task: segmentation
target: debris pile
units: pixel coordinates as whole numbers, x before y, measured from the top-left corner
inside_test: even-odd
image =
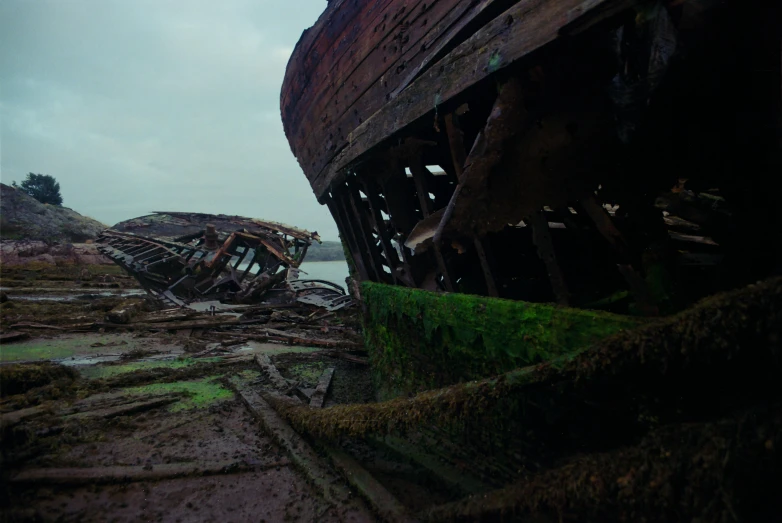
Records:
[[[102,233],[98,240],[99,250],[137,279],[145,290],[160,300],[174,306],[183,306],[197,302],[217,300],[226,303],[262,303],[279,304],[297,301],[314,305],[333,311],[349,306],[352,301],[341,287],[331,282],[319,280],[300,280],[298,270],[312,241],[321,242],[318,234],[281,224],[234,216],[181,213],[156,213],[150,216],[123,222]],[[146,235],[127,232],[143,228]]]

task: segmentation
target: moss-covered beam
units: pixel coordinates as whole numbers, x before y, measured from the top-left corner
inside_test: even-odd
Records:
[[[546,363],[511,371],[495,377],[422,392],[411,398],[398,398],[381,403],[337,406],[320,410],[277,405],[285,417],[298,429],[323,438],[394,433],[432,424],[459,429],[473,429],[518,441],[519,429],[543,446],[550,435],[526,432],[552,424],[551,417],[559,417],[557,428],[568,427],[574,419],[593,422],[595,413],[602,411],[613,427],[641,423],[642,407],[658,405],[667,408],[673,418],[692,401],[690,414],[733,408],[729,401],[745,395],[750,398],[780,396],[778,373],[782,363],[779,357],[779,342],[782,329],[782,278],[776,278],[746,288],[712,297],[673,317],[629,331],[621,332],[586,349],[560,356]],[[595,400],[615,403],[591,407],[588,401]],[[583,444],[582,434],[573,437]],[[607,430],[595,437],[602,438]]]
[[[553,469],[527,477],[508,487],[434,508],[426,514],[425,520],[446,522],[467,521],[765,521],[774,520],[782,509],[780,498],[774,494],[779,482],[779,460],[776,449],[782,444],[782,411],[777,404],[773,409],[755,409],[718,422],[685,424],[663,427],[647,435],[638,445],[603,453],[579,456]]]
[[[605,312],[561,307],[550,304],[531,303],[463,294],[443,294],[364,281],[362,285],[362,298],[365,304],[364,331],[373,371],[373,378],[382,398],[387,398],[500,374],[516,368],[539,363],[588,346],[615,333],[638,326],[643,320]]]

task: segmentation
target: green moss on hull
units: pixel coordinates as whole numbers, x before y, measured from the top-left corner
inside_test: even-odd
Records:
[[[548,304],[531,303],[461,294],[443,294],[369,282],[363,282],[362,297],[365,305],[364,331],[372,365],[373,378],[382,399],[503,373],[513,369],[548,360],[560,355],[581,349],[620,331],[638,326],[644,320],[598,311],[564,308]]]

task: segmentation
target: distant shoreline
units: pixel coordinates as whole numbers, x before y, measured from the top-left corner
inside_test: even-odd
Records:
[[[314,243],[308,248],[307,253],[304,259],[305,262],[332,261],[340,261],[345,262],[346,260],[343,248],[342,243],[338,241],[324,241],[320,244]]]

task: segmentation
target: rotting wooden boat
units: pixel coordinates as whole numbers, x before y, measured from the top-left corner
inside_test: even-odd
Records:
[[[349,1],[331,1],[315,25],[304,33],[290,59],[281,94],[282,121],[290,144],[319,201],[329,206],[349,255],[360,296],[373,380],[385,403],[337,407],[321,411],[279,406],[295,427],[317,438],[363,438],[401,453],[458,492],[458,501],[436,505],[418,514],[426,521],[766,521],[778,512],[780,421],[780,277],[764,280],[781,268],[780,157],[781,5],[715,0],[628,1],[600,0]]]
[[[369,311],[409,308],[395,324],[397,332],[422,332],[411,324],[427,312],[413,310],[417,289],[444,292],[434,303],[447,303],[456,329],[494,298],[516,299],[520,310],[535,304],[539,316],[554,317],[568,309],[580,316],[596,309],[641,317],[673,313],[712,293],[765,278],[782,266],[782,214],[777,202],[780,186],[780,6],[717,0],[499,0],[377,1],[331,1],[314,26],[303,33],[289,61],[281,93],[282,118],[289,142],[320,203],[328,205],[351,257]],[[479,332],[504,329],[485,317],[466,338],[485,354],[487,348]],[[512,353],[507,367],[540,360]],[[370,333],[381,346],[389,346],[388,333]],[[453,332],[440,335],[440,342],[459,338]]]
[[[318,234],[280,223],[237,216],[179,212],[157,212],[152,214],[124,221],[102,232],[97,240],[99,251],[121,267],[137,280],[146,291],[160,301],[169,305],[180,307],[198,302],[251,303],[289,303],[295,301],[325,308],[331,312],[352,305],[352,300],[339,285],[327,281],[300,279],[299,267],[304,260],[309,246],[314,242],[321,242]]]
[[[780,213],[770,211],[779,179],[779,32],[775,8],[708,0],[659,2],[555,0],[543,1],[332,1],[314,26],[303,34],[289,62],[280,100],[286,135],[318,199],[330,207],[362,280],[453,291],[463,288],[485,295],[583,305],[624,289],[648,312],[668,298],[662,288],[650,289],[651,273],[678,271],[693,276],[712,266],[742,275],[726,279],[726,285],[762,276],[776,260],[765,246],[773,243],[760,224],[778,223]],[[683,304],[705,293],[697,277],[676,281]]]

